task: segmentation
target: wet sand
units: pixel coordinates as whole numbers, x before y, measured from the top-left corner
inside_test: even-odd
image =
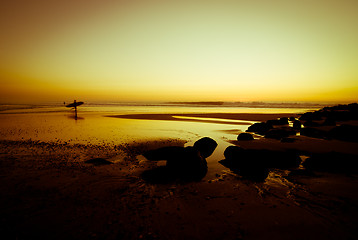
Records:
[[[143,172],[156,168],[158,163],[143,160],[139,155],[148,150],[164,146],[183,146],[192,140],[180,138],[158,138],[160,139],[133,143],[107,144],[83,144],[18,140],[0,140],[0,166],[1,190],[0,213],[1,217],[0,232],[3,239],[197,239],[355,239],[358,233],[358,222],[356,218],[358,211],[357,174],[351,173],[306,172],[272,169],[266,181],[259,183],[246,180],[224,168],[198,182],[182,182],[178,181],[159,184],[148,183],[142,177]],[[298,149],[304,153],[334,151],[358,155],[358,143],[316,139],[297,135],[295,143],[282,143],[273,139],[257,139],[251,142],[239,142],[229,139],[227,143],[254,149]],[[233,116],[217,114],[203,116],[195,114],[185,117],[195,117],[255,121],[272,119],[272,116],[259,115]],[[99,158],[112,162],[114,164],[93,165],[85,161]],[[159,116],[145,116],[141,115],[142,119],[156,120]],[[280,116],[290,117],[285,114]]]
[[[272,113],[264,113],[260,114],[254,113],[208,113],[188,114],[190,113],[184,114],[167,114],[161,113],[163,114],[136,114],[116,115],[109,116],[112,117],[128,119],[135,119],[158,120],[163,120],[186,121],[196,121],[220,123],[224,122],[225,123],[234,123],[226,120],[236,120],[240,124],[249,124],[239,120],[252,121],[265,121],[269,120],[283,117],[298,116],[297,114],[287,113],[274,114]]]

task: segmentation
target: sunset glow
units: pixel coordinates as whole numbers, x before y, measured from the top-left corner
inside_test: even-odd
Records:
[[[349,0],[339,1],[216,1],[75,1],[28,1],[20,0],[3,3],[0,12],[1,46],[0,65],[1,101],[17,101],[46,100],[61,101],[67,98],[128,101],[290,101],[327,101],[346,102],[355,101],[358,94],[358,2]]]

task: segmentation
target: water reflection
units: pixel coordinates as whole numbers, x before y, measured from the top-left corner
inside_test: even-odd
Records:
[[[68,117],[68,118],[76,120],[83,120],[86,118],[82,117],[78,117],[77,115],[71,115],[69,116]]]

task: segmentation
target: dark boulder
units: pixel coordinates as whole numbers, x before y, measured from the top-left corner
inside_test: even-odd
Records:
[[[169,147],[164,147],[148,151],[142,154],[143,156],[149,160],[156,161],[163,160],[167,160],[172,158],[176,156],[180,156],[184,153],[183,152],[184,147],[176,146],[167,146]]]
[[[180,177],[187,180],[199,180],[206,176],[207,170],[207,164],[206,159],[202,157],[200,152],[193,147],[185,147],[180,155],[167,159],[167,166],[171,172]]]
[[[335,120],[333,121],[337,121],[358,120],[358,104],[356,103],[350,103],[352,104],[344,105],[340,105],[328,107],[324,107],[323,109],[313,112],[308,112],[304,114],[301,115],[300,120],[307,121],[311,121],[320,120],[323,118],[329,118]]]
[[[272,120],[267,120],[266,123],[272,125],[287,125],[289,124],[288,119],[289,118],[283,117],[285,118],[281,118]]]
[[[268,165],[270,168],[287,169],[296,168],[300,165],[301,161],[301,159],[298,153],[291,151],[271,151],[267,153],[268,157],[266,158],[270,159]]]
[[[294,120],[293,123],[293,128],[297,130],[300,130],[302,128],[301,123],[302,122],[298,120]]]
[[[346,121],[355,119],[354,113],[348,110],[334,110],[332,111],[328,111],[328,112],[327,116],[335,120],[340,121]]]
[[[329,117],[327,118],[326,118],[322,124],[324,126],[336,126],[336,122],[333,118]]]
[[[166,166],[154,171],[155,170],[149,172],[145,174],[145,177],[149,179],[161,179],[169,177],[173,179],[179,178],[185,180],[200,180],[206,175],[207,171],[207,163],[205,158],[210,156],[214,151],[217,146],[217,142],[210,138],[206,137],[195,142],[193,147],[188,147],[170,146],[148,151],[142,154],[149,160],[157,161],[160,160],[167,160]],[[153,176],[159,173],[158,177]]]
[[[92,164],[96,166],[105,165],[113,164],[113,163],[103,158],[95,158],[85,161],[85,163]]]
[[[282,117],[284,118],[279,118],[280,124],[281,125],[288,125],[289,123],[289,119],[286,117]]]
[[[263,122],[259,123],[256,123],[248,127],[249,128],[245,131],[248,132],[252,132],[257,133],[263,135],[268,131],[274,127],[271,124]]]
[[[257,181],[263,181],[267,177],[269,172],[269,168],[278,168],[283,169],[294,168],[298,167],[301,161],[300,157],[296,153],[292,152],[285,152],[265,150],[260,150],[244,149],[240,147],[236,146],[229,146],[224,153],[225,159],[219,162],[224,166],[229,168],[236,173],[246,178]]]
[[[205,159],[201,156],[199,151],[192,147],[179,147],[177,148],[167,147],[163,149],[151,150],[149,155],[148,153],[142,154],[145,156],[158,156],[158,153],[153,154],[153,152],[159,152],[162,159],[163,154],[169,154],[171,149],[173,152],[167,156],[167,162],[166,166],[162,166],[152,169],[147,170],[142,173],[142,177],[146,182],[157,184],[162,183],[164,184],[172,182],[177,182],[178,180],[186,182],[189,181],[199,181],[206,176],[207,172],[207,163]]]
[[[256,156],[252,156],[251,152],[250,150],[246,150],[240,147],[234,146],[229,146],[224,153],[225,159],[218,162],[233,171],[235,173],[247,179],[260,182],[265,180],[267,178],[269,171],[265,164],[265,162],[262,157]]]
[[[281,142],[284,143],[292,143],[296,141],[296,139],[294,138],[285,137],[281,139]]]
[[[328,132],[330,133],[328,133],[331,138],[343,141],[356,142],[358,142],[358,126],[349,125],[347,124],[343,124],[343,125],[335,127]]]
[[[245,154],[245,149],[242,148],[238,146],[229,146],[225,149],[224,154],[224,156],[226,159],[233,160],[237,159],[244,154]]]
[[[358,160],[357,162],[358,157],[357,155],[353,155],[335,152],[328,152],[330,153],[313,154],[308,158],[304,161],[303,165],[307,170],[322,171],[333,172],[358,173]]]
[[[318,111],[314,111],[316,112],[307,112],[301,115],[301,117],[299,119],[302,121],[310,121],[321,120],[322,118],[322,112]]]
[[[167,162],[165,170],[169,173],[167,175],[173,178],[178,178],[186,180],[200,180],[206,175],[207,171],[207,163],[205,159],[201,155],[198,149],[191,147],[177,147],[165,147],[149,151],[144,153],[143,156],[150,160],[166,160]]]
[[[299,157],[298,153],[291,151],[278,151],[266,150],[244,149],[240,147],[236,146],[228,146],[224,152],[225,159],[231,161],[238,166],[251,166],[251,164],[269,168],[277,168],[281,169],[294,168],[298,167],[301,162],[301,158]]]
[[[273,126],[276,125],[280,125],[280,123],[279,119],[275,119],[271,120],[267,120],[266,123]]]
[[[240,133],[237,138],[238,141],[244,140],[242,141],[253,140],[254,140],[254,137],[249,133]]]
[[[304,127],[317,127],[321,125],[317,122],[315,122],[313,121],[309,120],[303,123]]]
[[[202,157],[205,158],[209,157],[213,153],[217,146],[217,142],[214,140],[208,137],[204,137],[195,142],[193,146],[196,149],[200,152]]]
[[[300,132],[300,135],[309,137],[316,138],[326,139],[327,137],[327,132],[322,130],[320,130],[316,128],[308,127],[304,127],[306,128],[302,128]]]
[[[270,138],[279,140],[283,138],[286,138],[292,135],[296,135],[296,132],[291,128],[278,128],[276,129],[272,129],[268,131],[265,135],[265,138]]]

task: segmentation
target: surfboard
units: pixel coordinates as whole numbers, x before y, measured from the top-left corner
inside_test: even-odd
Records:
[[[83,102],[76,102],[66,105],[66,107],[71,108],[72,107],[76,107],[81,105],[85,103]]]

